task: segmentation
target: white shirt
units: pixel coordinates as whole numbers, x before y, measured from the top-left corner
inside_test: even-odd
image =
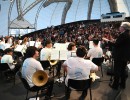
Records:
[[[9,65],[10,69],[14,69],[15,67],[15,65],[13,65],[13,61],[14,61],[12,56],[10,55],[4,55],[1,59],[1,63],[7,63]]]
[[[25,61],[23,62],[22,71],[22,77],[26,79],[29,84],[30,87],[33,87],[34,85],[32,81],[32,77],[34,73],[38,70],[44,70],[40,62],[33,58],[29,58],[25,59]]]
[[[51,50],[53,49],[49,48],[46,48],[46,47],[42,49],[40,53],[40,61],[48,60],[48,59],[51,55]]]
[[[66,86],[68,82],[68,79],[74,79],[78,80],[89,79],[90,71],[90,70],[94,70],[98,68],[98,66],[93,63],[93,62],[89,60],[85,60],[84,58],[75,57],[71,57],[69,58],[62,64],[67,66],[67,76],[65,82]]]
[[[102,47],[101,49],[98,45],[97,47],[95,47],[89,50],[87,54],[88,58],[89,56],[91,61],[93,58],[99,58],[103,56],[103,52]]]

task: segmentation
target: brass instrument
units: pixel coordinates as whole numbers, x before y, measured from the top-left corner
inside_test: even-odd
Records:
[[[32,79],[33,84],[40,87],[41,86],[45,85],[46,84],[48,80],[48,76],[46,72],[42,70],[39,70],[37,71],[33,74]]]
[[[58,60],[50,60],[50,57],[48,57],[48,60],[51,66],[53,66],[57,64],[58,62]]]
[[[90,78],[92,78],[92,82],[94,82],[96,78],[96,76],[95,72],[91,73],[90,74]]]

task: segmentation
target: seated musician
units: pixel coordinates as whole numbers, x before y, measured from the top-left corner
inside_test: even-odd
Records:
[[[63,64],[64,71],[68,74],[67,75],[65,80],[65,84],[67,87],[68,83],[68,79],[73,79],[78,80],[89,79],[90,72],[92,71],[96,71],[98,70],[98,66],[94,64],[91,60],[88,60],[84,59],[86,55],[86,51],[87,52],[85,47],[83,46],[81,46],[77,48],[76,53],[77,57],[71,57],[66,60]],[[84,100],[87,95],[87,90],[85,89],[82,93],[81,97],[80,95],[80,100]],[[67,96],[66,100],[67,100],[69,99],[71,90],[66,90],[70,92],[67,92]]]
[[[15,73],[18,71],[19,71],[19,70],[21,67],[21,63],[17,61],[16,62],[13,58],[13,50],[9,48],[5,49],[4,52],[6,54],[3,55],[1,59],[1,63],[7,63],[9,66],[11,70],[6,71],[5,73],[6,77],[7,75],[9,80],[10,79],[12,78],[8,76]]]
[[[89,50],[87,54],[87,58],[90,58],[91,61],[93,58],[99,58],[103,57],[103,52],[102,48],[97,44],[99,44],[99,40],[95,38],[94,40],[93,38],[93,45],[94,47]],[[100,79],[100,77],[96,75],[96,79]]]
[[[31,47],[28,47],[26,51],[26,55],[25,58],[26,58],[23,63],[22,70],[22,77],[26,79],[29,84],[30,87],[35,88],[41,88],[41,91],[43,87],[48,86],[49,86],[47,91],[47,95],[45,96],[45,100],[50,100],[50,97],[52,93],[54,81],[54,79],[53,79],[48,76],[49,77],[48,81],[44,86],[40,87],[35,86],[32,81],[32,77],[35,72],[39,70],[44,70],[41,64],[37,59],[39,57],[39,53],[37,48],[33,46],[29,46]]]
[[[45,69],[50,66],[49,60],[51,55],[52,45],[52,41],[50,40],[46,40],[45,45],[45,47],[41,49],[40,54],[40,61],[43,61],[43,65],[45,66],[43,66]]]
[[[4,52],[5,53],[2,57],[1,59],[1,63],[8,63],[8,64],[10,68],[10,69],[14,69],[15,67],[14,63],[13,65],[14,60],[12,56],[13,56],[13,50],[9,48],[5,49]]]
[[[11,49],[15,49],[19,44],[19,40],[15,40],[11,46],[10,47]]]
[[[67,48],[68,50],[67,58],[76,56],[76,47],[75,43],[71,42],[71,44],[70,42]]]
[[[91,61],[93,58],[99,58],[103,56],[103,51],[101,47],[99,45],[98,47],[99,41],[98,39],[94,39],[93,41],[93,45],[94,47],[89,50],[87,54],[87,58],[90,58]]]

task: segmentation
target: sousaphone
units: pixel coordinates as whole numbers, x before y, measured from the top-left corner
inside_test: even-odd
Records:
[[[48,76],[46,72],[42,70],[39,70],[37,71],[33,74],[32,79],[33,84],[34,84],[39,87],[42,86],[43,86],[47,83],[48,79]]]

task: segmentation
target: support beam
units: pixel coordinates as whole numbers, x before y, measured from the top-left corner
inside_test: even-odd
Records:
[[[72,4],[73,0],[69,0],[69,2],[67,2],[64,8],[62,15],[61,24],[65,24],[65,21],[67,13],[70,8]]]
[[[117,1],[115,0],[108,0],[110,7],[111,12],[118,12]]]
[[[30,11],[33,7],[35,7],[37,4],[40,3],[41,1],[43,1],[43,0],[37,0],[28,6],[18,17],[18,19],[21,19],[21,17],[23,17],[27,12]],[[18,3],[17,5],[19,5]],[[46,1],[44,0],[44,1]],[[21,1],[21,0],[20,0]],[[17,3],[17,2],[16,2]]]
[[[87,20],[90,20],[91,18],[92,9],[94,0],[89,0],[88,7],[88,9]]]

